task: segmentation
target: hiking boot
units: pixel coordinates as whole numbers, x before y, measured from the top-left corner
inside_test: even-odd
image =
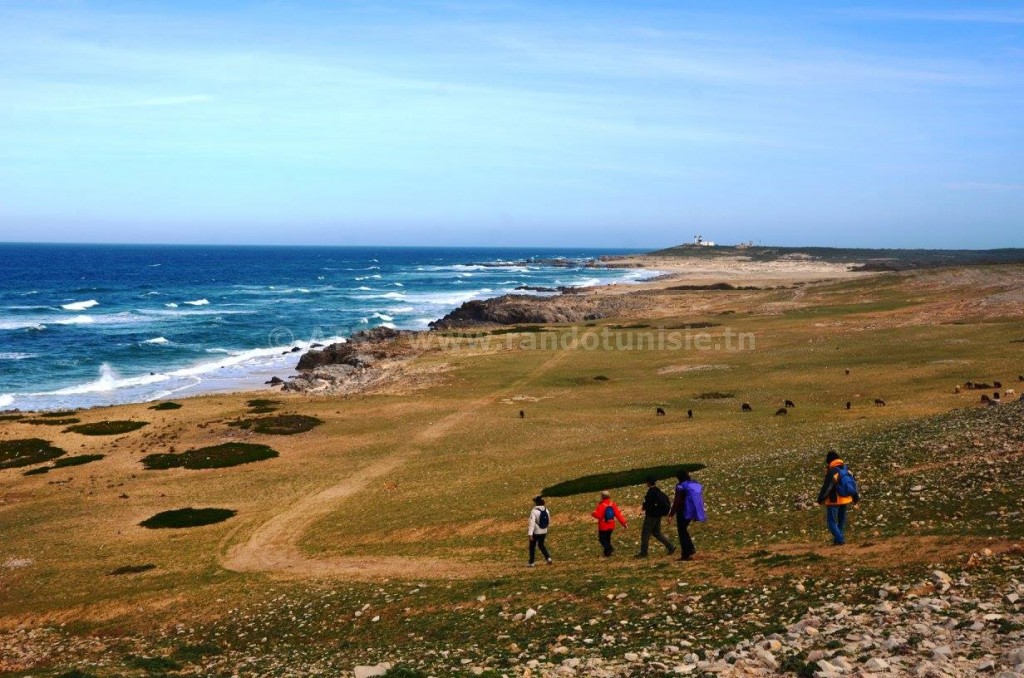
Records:
[[[531,562],[526,564],[527,567],[531,568],[535,567],[535,563]]]
[[[692,556],[688,555],[682,555],[677,559],[680,561],[690,561],[692,560]]]
[[[552,559],[547,557],[546,562],[548,565],[552,565],[553,563]]]
[[[668,556],[672,556],[675,552],[677,550],[675,546],[671,544],[668,548],[667,553]]]

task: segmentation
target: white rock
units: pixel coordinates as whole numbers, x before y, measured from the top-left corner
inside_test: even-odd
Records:
[[[948,574],[940,570],[934,570],[931,576],[933,582],[939,590],[940,592],[944,592],[948,590],[952,584],[952,579]]]
[[[384,676],[393,666],[389,663],[382,663],[372,666],[357,666],[353,668],[354,678],[371,678],[379,676]]]
[[[629,662],[638,662],[640,659],[640,655],[634,652],[628,652],[624,654],[624,659]]]
[[[537,615],[537,611],[533,608],[529,608],[525,613],[524,618],[526,620],[528,620],[532,618]]]
[[[865,662],[865,668],[871,671],[884,671],[889,668],[889,664],[885,659],[874,657]]]

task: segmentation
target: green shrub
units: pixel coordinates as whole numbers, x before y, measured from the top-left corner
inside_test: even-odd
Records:
[[[292,435],[309,431],[324,422],[320,418],[304,415],[276,415],[278,416],[240,420],[232,423],[231,425],[262,434],[279,435]]]
[[[66,410],[62,411],[55,411],[39,413],[38,416],[45,418],[64,418],[73,417],[77,415],[77,411],[73,410]]]
[[[47,441],[40,439],[33,438],[5,441],[0,441],[0,469],[20,467],[47,462],[64,455],[65,451],[52,445]]]
[[[19,414],[0,414],[0,422],[9,421],[17,421],[23,419],[25,415]]]
[[[159,513],[141,522],[140,526],[150,529],[173,529],[203,526],[222,522],[236,515],[236,511],[227,509],[215,508],[205,508],[201,509],[189,508],[183,508]]]
[[[98,454],[85,454],[57,459],[53,464],[52,468],[58,468],[82,465],[103,459],[106,455]]]
[[[562,497],[644,484],[648,476],[653,476],[659,480],[675,477],[678,472],[683,471],[693,472],[705,468],[703,464],[686,463],[635,469],[586,476],[572,480],[562,482],[542,490],[541,495],[548,497]]]
[[[156,568],[156,565],[152,564],[144,564],[140,565],[130,565],[119,567],[108,573],[111,576],[117,576],[129,574],[136,574],[152,570]]]
[[[141,460],[147,470],[161,470],[174,468],[199,469],[224,468],[261,461],[279,456],[277,452],[266,445],[233,442],[209,447],[201,448],[180,453],[161,453],[148,455]]]
[[[148,409],[153,410],[159,411],[170,410],[175,410],[179,409],[183,406],[179,403],[168,401],[164,401],[149,407]]]
[[[65,432],[73,432],[85,435],[95,436],[118,435],[134,431],[146,426],[148,422],[125,420],[119,421],[104,421],[77,425],[69,427]]]
[[[23,472],[23,476],[28,476],[39,475],[48,473],[52,468],[48,466],[43,466],[32,469]]]

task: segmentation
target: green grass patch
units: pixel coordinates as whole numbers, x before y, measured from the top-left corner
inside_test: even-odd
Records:
[[[201,509],[189,508],[179,509],[161,512],[141,522],[140,526],[150,529],[177,529],[209,525],[225,521],[237,514],[235,510],[216,508],[205,508]]]
[[[141,573],[156,569],[156,564],[143,564],[141,565],[130,565],[119,567],[108,573],[111,576],[117,576]]]
[[[0,422],[9,421],[17,421],[23,419],[25,415],[19,414],[0,414]]]
[[[239,420],[230,424],[257,433],[275,435],[293,435],[309,431],[324,422],[319,418],[306,415],[277,415],[279,416]]]
[[[25,422],[34,425],[63,426],[79,423],[81,420],[77,418],[67,418],[55,419],[57,418],[45,419],[47,418],[29,420]]]
[[[201,448],[181,453],[161,453],[148,455],[141,460],[147,470],[161,470],[174,468],[199,469],[226,468],[260,461],[280,456],[276,451],[266,445],[231,442],[214,446]]]
[[[762,550],[754,553],[749,556],[756,561],[758,565],[769,567],[777,567],[795,565],[801,565],[823,561],[825,558],[818,554],[811,552],[789,555]]]
[[[182,408],[182,405],[179,403],[169,401],[165,401],[154,405],[149,407],[148,409],[157,411],[176,410]]]
[[[706,467],[702,464],[692,463],[679,464],[640,468],[623,471],[591,475],[559,483],[543,489],[541,494],[546,497],[564,497],[610,489],[634,486],[645,484],[647,476],[652,476],[659,480],[674,478],[679,471],[696,472]]]
[[[148,425],[148,422],[125,420],[118,421],[104,421],[77,425],[69,427],[66,431],[93,436],[118,435],[134,431]]]
[[[172,659],[185,663],[196,663],[208,657],[223,654],[223,649],[217,645],[209,644],[190,644],[178,647],[172,654]]]
[[[52,468],[48,466],[42,466],[36,468],[25,471],[22,475],[27,476],[40,475],[48,473]]]
[[[548,331],[548,328],[542,326],[528,325],[526,326],[518,326],[505,328],[501,328],[490,331],[491,336],[519,333],[536,333]]]
[[[77,411],[73,410],[66,410],[62,411],[55,411],[40,413],[37,416],[45,418],[65,418],[72,417],[77,415]]]
[[[52,445],[47,441],[35,438],[4,441],[0,441],[0,469],[20,467],[47,462],[64,455],[65,451]]]
[[[703,400],[726,399],[734,398],[735,394],[731,392],[710,391],[700,393],[694,396],[696,399]]]

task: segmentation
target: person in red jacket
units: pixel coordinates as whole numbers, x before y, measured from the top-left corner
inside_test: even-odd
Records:
[[[615,551],[611,541],[616,519],[626,529],[627,523],[619,508],[612,500],[609,491],[601,491],[601,499],[592,515],[598,522],[598,528],[599,540],[602,546],[604,557],[610,557]]]

